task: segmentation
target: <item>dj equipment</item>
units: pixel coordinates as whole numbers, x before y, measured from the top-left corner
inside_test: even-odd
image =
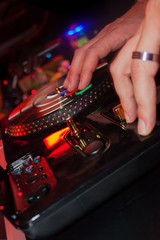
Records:
[[[159,109],[157,105],[157,124],[151,135],[146,137],[139,136],[136,131],[136,122],[132,124],[127,124],[124,115],[123,110],[114,91],[111,78],[107,70],[107,64],[105,63],[98,67],[95,72],[91,83],[88,87],[81,91],[77,89],[71,93],[63,88],[63,78],[45,86],[34,95],[29,97],[26,101],[22,102],[9,116],[1,121],[1,131],[6,161],[8,164],[7,169],[0,168],[0,208],[2,212],[10,221],[14,226],[22,230],[31,239],[35,239],[46,238],[51,235],[59,232],[98,206],[118,192],[152,169],[159,165],[160,144]]]

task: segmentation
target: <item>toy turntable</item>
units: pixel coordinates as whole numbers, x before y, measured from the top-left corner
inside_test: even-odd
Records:
[[[141,137],[136,132],[136,122],[128,125],[125,121],[123,110],[114,91],[111,78],[107,69],[107,62],[97,68],[93,76],[91,83],[88,87],[81,91],[77,90],[70,92],[63,88],[63,77],[54,82],[49,84],[42,88],[35,94],[23,102],[6,118],[1,121],[1,132],[6,162],[8,164],[6,169],[0,168],[0,208],[2,212],[16,228],[20,229],[31,239],[41,239],[57,233],[84,216],[93,209],[133,182],[138,178],[152,169],[159,165],[160,141],[159,112],[157,106],[157,124],[152,134],[147,137]]]

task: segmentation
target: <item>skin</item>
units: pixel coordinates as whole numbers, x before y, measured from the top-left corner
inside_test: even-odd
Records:
[[[109,53],[118,49],[121,49],[110,66],[110,70],[113,78],[115,89],[120,99],[123,109],[124,109],[127,122],[132,123],[138,116],[138,133],[142,135],[148,135],[152,130],[155,124],[156,118],[156,87],[154,79],[159,67],[158,62],[148,61],[144,61],[137,59],[132,59],[132,51],[145,51],[152,53],[159,54],[160,42],[160,0],[139,0],[125,15],[108,25],[94,38],[80,48],[75,51],[70,70],[64,83],[64,87],[71,91],[77,87],[81,89],[85,88],[89,83],[99,60],[104,57]]]
[[[152,53],[159,54],[160,44],[160,17],[158,13],[160,9],[160,1],[150,0],[147,5],[145,13],[145,17],[138,30],[134,36],[128,40],[128,41],[120,51],[110,68],[114,81],[115,88],[120,98],[125,114],[126,118],[128,122],[133,122],[138,116],[138,133],[145,136],[149,134],[153,130],[156,120],[156,91],[155,76],[159,68],[159,63],[152,61],[144,61],[137,59],[132,59],[131,57],[133,51],[146,51]],[[123,58],[123,61],[120,60]]]

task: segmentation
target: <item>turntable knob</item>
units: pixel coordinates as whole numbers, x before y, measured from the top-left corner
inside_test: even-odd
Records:
[[[35,174],[30,176],[29,178],[28,176],[27,183],[29,184],[33,183],[37,181],[39,177],[39,175],[35,173]]]
[[[99,140],[96,140],[94,141],[87,145],[87,146],[84,151],[87,156],[90,157],[91,157],[100,153],[104,151],[106,146],[105,147],[105,143],[104,142]]]
[[[24,168],[20,167],[16,169],[11,173],[17,175],[21,175],[23,173],[23,169]]]

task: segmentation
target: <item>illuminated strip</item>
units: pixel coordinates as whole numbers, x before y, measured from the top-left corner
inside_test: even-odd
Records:
[[[65,95],[68,91],[69,90],[66,90],[60,93],[61,96]]]
[[[45,98],[50,99],[51,99],[59,95],[57,93],[53,95],[49,95]]]
[[[92,87],[92,83],[90,84],[84,89],[80,91],[75,92],[75,95],[79,95],[83,93],[88,90],[88,89]]]
[[[57,102],[59,99],[61,102],[62,97],[58,94],[56,95],[59,96],[55,99],[52,99],[52,101],[47,102],[49,101],[42,103],[36,103],[36,101],[34,105],[37,107],[37,108],[46,106],[51,104],[52,103]]]
[[[103,68],[103,67],[108,65],[108,63],[106,62],[102,62],[104,63],[99,64],[96,69],[97,70]]]
[[[77,91],[78,91],[78,88],[75,89],[71,92],[66,93],[65,96],[66,97],[70,96],[71,95]]]
[[[73,100],[72,98],[69,102],[68,99],[62,99],[62,101],[50,106],[45,108],[46,109],[39,110],[39,112],[41,112],[51,109],[51,112],[54,111],[54,112],[63,107],[67,104],[71,103]],[[57,106],[58,106],[56,109],[52,109]],[[50,112],[46,113],[49,114]],[[60,104],[60,108],[59,106]]]

